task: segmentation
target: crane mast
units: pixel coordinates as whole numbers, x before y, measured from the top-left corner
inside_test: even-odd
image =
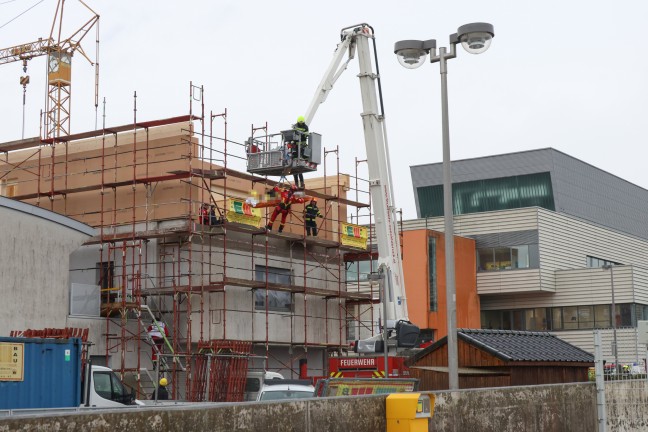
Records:
[[[399,322],[407,322],[410,342],[403,346],[412,346],[418,335],[418,329],[408,321],[408,309],[402,269],[400,237],[398,231],[386,130],[384,112],[380,109],[377,91],[380,85],[380,78],[377,72],[377,58],[375,59],[376,73],[373,68],[369,41],[374,39],[373,29],[366,23],[342,29],[341,38],[330,64],[305,115],[308,124],[313,118],[320,104],[325,100],[333,85],[356,54],[359,62],[359,76],[363,110],[361,114],[363,125],[368,167],[370,193],[375,223],[375,233],[378,249],[378,269],[387,287],[387,294],[382,300],[386,314],[383,318],[383,326],[398,331]],[[383,339],[378,335],[371,338],[356,342],[358,352],[374,352],[378,350],[376,342]],[[347,51],[348,55],[347,61],[340,65]]]

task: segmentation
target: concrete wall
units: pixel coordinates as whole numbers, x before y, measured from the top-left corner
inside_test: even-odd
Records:
[[[61,328],[67,326],[67,316],[69,308],[69,271],[70,254],[95,232],[89,227],[73,220],[43,209],[0,197],[0,287],[4,308],[0,318],[0,335],[7,336],[11,330],[37,329],[47,327]]]
[[[436,393],[435,414],[431,422],[430,431],[458,432],[469,431],[512,431],[564,432],[595,431],[597,426],[596,413],[596,394],[594,384],[582,384],[512,387]]]
[[[642,431],[648,430],[648,381],[642,380],[631,380],[625,381],[606,382],[605,385],[607,424],[607,429],[609,432]]]
[[[83,414],[53,417],[49,415],[41,419],[22,419],[0,420],[0,431],[19,430],[23,431],[52,430],[110,432],[145,430],[152,431],[202,431],[227,432],[235,430],[274,432],[274,431],[333,432],[341,431],[370,432],[385,430],[385,396],[327,398],[285,402],[211,405],[203,407],[191,407],[144,410],[140,409],[116,411],[99,415]],[[503,388],[436,393],[435,413],[429,424],[429,431],[469,432],[520,432],[592,432],[597,428],[595,384],[582,384]]]

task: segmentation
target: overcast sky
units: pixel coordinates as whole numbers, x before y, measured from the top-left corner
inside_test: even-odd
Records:
[[[228,110],[228,138],[243,143],[253,125],[268,123],[271,133],[287,128],[306,110],[336,46],[341,28],[366,21],[375,28],[397,205],[403,208],[406,220],[416,216],[409,166],[442,161],[439,64],[425,64],[415,71],[401,68],[393,53],[393,42],[403,39],[437,39],[437,46],[447,46],[448,36],[464,23],[483,21],[494,24],[496,36],[488,52],[472,56],[459,48],[457,58],[449,61],[450,140],[453,160],[541,148],[552,147],[648,189],[647,147],[648,58],[645,53],[648,3],[642,0],[500,1],[359,1],[217,0],[207,1],[133,0],[86,0],[100,16],[100,99],[106,98],[106,125],[123,125],[133,121],[133,91],[137,91],[137,117],[140,122],[189,113],[189,81],[205,86],[205,109],[218,113]],[[322,134],[325,148],[340,148],[341,172],[354,172],[354,158],[365,159],[357,62],[352,62],[309,127]],[[0,0],[0,49],[48,36],[57,0]],[[0,65],[0,143],[21,138],[22,108],[21,63]],[[94,107],[94,69],[79,54],[73,59],[72,133],[90,130],[102,122],[103,109],[100,104],[97,120]],[[38,136],[38,118],[45,101],[45,58],[30,61],[25,137]],[[91,16],[76,0],[66,0],[63,35],[69,35]],[[94,59],[94,31],[82,45]]]

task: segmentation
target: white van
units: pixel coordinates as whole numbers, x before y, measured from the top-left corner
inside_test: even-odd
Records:
[[[258,397],[258,394],[265,382],[278,380],[282,380],[285,378],[280,373],[265,371],[248,371],[244,396],[244,401],[256,401]]]

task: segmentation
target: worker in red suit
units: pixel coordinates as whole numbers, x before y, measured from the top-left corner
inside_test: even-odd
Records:
[[[203,203],[200,209],[199,219],[199,223],[201,224],[208,225],[210,224],[210,212],[209,205],[205,203]]]
[[[163,351],[164,341],[165,337],[169,337],[169,331],[164,322],[161,321],[159,316],[156,316],[152,324],[147,328],[147,332],[154,344],[152,348],[152,360],[155,367],[157,364],[157,353]]]
[[[281,213],[282,217],[278,232],[282,233],[287,216],[293,203],[302,203],[304,202],[303,198],[296,198],[294,195],[298,188],[297,185],[293,185],[289,188],[279,188],[279,186],[274,186],[273,191],[281,193],[280,202],[275,208],[273,213],[266,227],[268,230],[272,230],[274,222],[278,215]]]

